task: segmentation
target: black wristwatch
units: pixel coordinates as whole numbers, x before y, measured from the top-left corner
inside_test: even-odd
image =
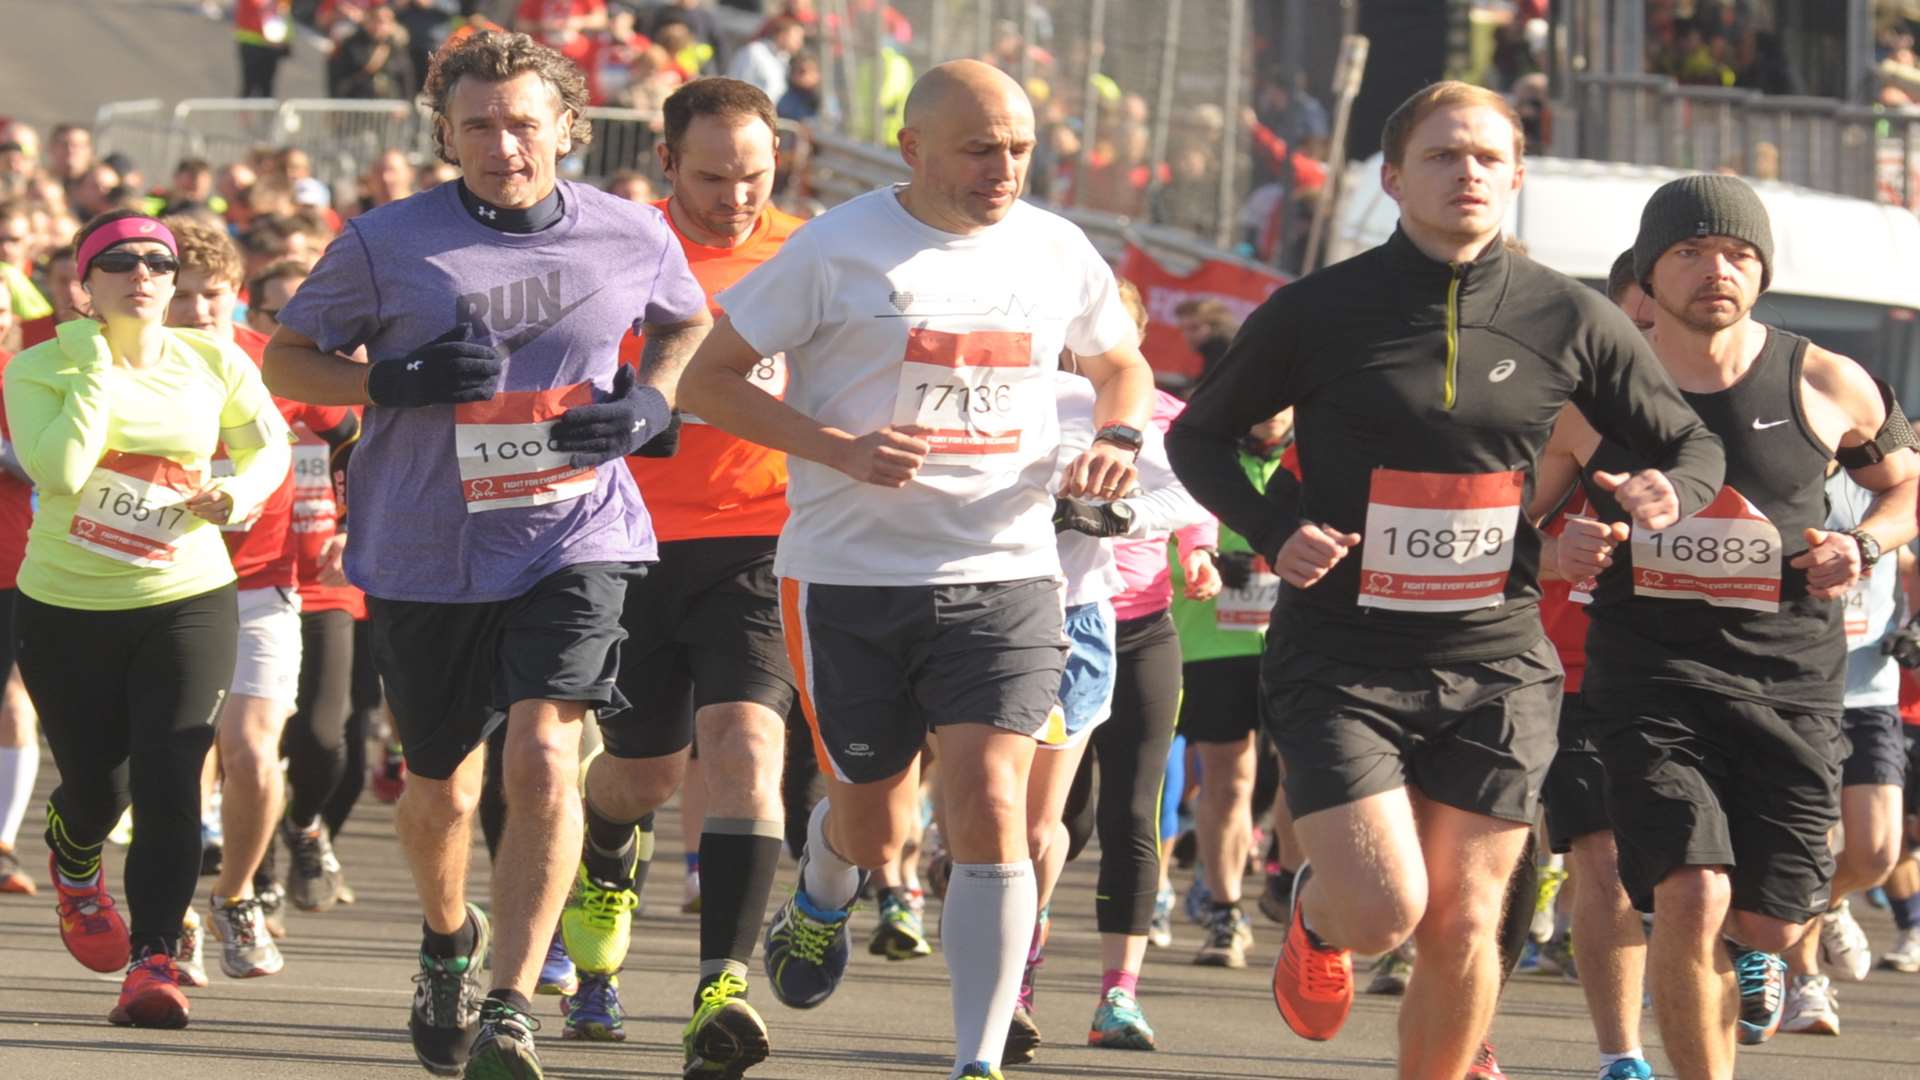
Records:
[[[1882,556],[1882,547],[1876,538],[1864,529],[1857,528],[1847,531],[1846,535],[1854,539],[1859,547],[1863,572],[1873,567]]]
[[[1095,442],[1108,442],[1137,454],[1143,449],[1144,437],[1139,429],[1121,423],[1108,423],[1099,429],[1094,438]]]

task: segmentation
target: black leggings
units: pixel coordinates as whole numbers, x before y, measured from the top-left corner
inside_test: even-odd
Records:
[[[338,610],[302,613],[302,658],[295,712],[288,725],[282,746],[288,761],[287,817],[302,828],[318,818],[347,770],[347,751],[345,735],[351,710],[354,654],[354,620],[349,612]]]
[[[329,796],[321,812],[330,834],[337,837],[366,785],[368,776],[368,742],[374,728],[374,721],[384,702],[382,688],[373,660],[367,620],[361,619],[353,623],[353,661],[351,673],[350,708],[344,739],[345,761],[342,775]]]
[[[229,585],[188,599],[150,607],[112,611],[85,611],[44,604],[21,594],[16,605],[14,631],[19,667],[61,776],[49,802],[73,847],[98,849],[131,800],[138,824],[125,864],[125,897],[136,956],[143,946],[175,950],[184,914],[193,901],[200,865],[200,774],[214,737],[214,721],[234,674],[238,625],[236,589]]]
[[[1090,734],[1091,746],[1071,789],[1064,815],[1071,835],[1090,801],[1095,802],[1094,823],[1102,844],[1095,907],[1099,932],[1142,936],[1148,930],[1159,882],[1159,824],[1161,791],[1180,702],[1182,659],[1177,633],[1166,609],[1151,615],[1119,621],[1116,627],[1117,674],[1111,717]],[[1093,797],[1092,771],[1096,758],[1100,774],[1097,799]],[[1085,844],[1084,826],[1070,846],[1070,855]]]
[[[280,49],[274,46],[249,43],[239,43],[239,60],[241,71],[241,86],[240,97],[245,98],[270,98],[275,96],[274,87],[277,68],[284,55]]]

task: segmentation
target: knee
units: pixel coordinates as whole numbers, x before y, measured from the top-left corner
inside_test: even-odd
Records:
[[[1882,882],[1890,874],[1901,856],[1898,829],[1885,829],[1876,834],[1863,834],[1856,838],[1850,835],[1838,858],[1840,875],[1870,885]]]
[[[577,792],[580,729],[577,725],[552,723],[534,725],[517,732],[510,732],[506,741],[503,777],[510,805],[525,798],[555,803]]]
[[[682,785],[686,770],[686,755],[682,753],[652,758],[622,759],[605,753],[595,758],[590,770],[587,788],[591,805],[603,815],[622,820],[635,819],[664,805]]]
[[[1632,906],[1619,877],[1616,849],[1609,834],[1600,833],[1574,840],[1571,852],[1571,881],[1575,902],[1617,910],[1628,909]]]
[[[396,825],[402,828],[407,820],[421,820],[439,823],[450,823],[470,818],[477,813],[481,796],[479,786],[459,783],[457,773],[455,779],[431,780],[414,775],[409,777],[399,801]]]
[[[1731,884],[1727,874],[1716,869],[1690,866],[1673,871],[1655,887],[1656,924],[1674,929],[1693,937],[1705,938],[1717,934],[1726,920],[1731,899]]]
[[[858,830],[834,830],[830,838],[835,853],[846,861],[866,870],[875,870],[890,865],[899,858],[906,841],[905,830],[891,827],[891,823],[873,822]]]
[[[1748,911],[1732,911],[1726,922],[1727,936],[1748,948],[1776,954],[1783,952],[1798,942],[1807,929],[1804,924],[1786,922],[1776,918]]]
[[[1425,893],[1409,889],[1390,889],[1362,898],[1355,894],[1338,897],[1337,903],[1344,913],[1342,920],[1344,931],[1340,944],[1359,953],[1383,953],[1395,949],[1415,934],[1416,929],[1424,930],[1427,905]]]

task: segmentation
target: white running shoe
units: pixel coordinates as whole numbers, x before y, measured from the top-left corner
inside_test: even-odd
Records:
[[[1838,1035],[1840,1031],[1837,1010],[1837,997],[1827,976],[1803,976],[1795,977],[1788,991],[1781,1027],[1784,1032],[1811,1034]]]
[[[1865,979],[1873,965],[1870,943],[1865,933],[1851,914],[1848,901],[1843,900],[1838,906],[1821,916],[1820,935],[1820,951],[1823,963],[1833,968],[1840,977],[1857,982]]]
[[[1893,948],[1882,956],[1880,963],[1883,968],[1908,974],[1920,973],[1920,926],[1900,931]]]
[[[204,937],[203,923],[197,911],[190,907],[185,913],[175,963],[181,982],[191,987],[204,988],[210,984],[204,965],[203,947]]]

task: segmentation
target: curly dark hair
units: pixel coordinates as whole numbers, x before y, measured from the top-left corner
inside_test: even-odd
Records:
[[[502,82],[530,72],[538,75],[553,91],[561,107],[572,115],[571,144],[562,157],[591,143],[591,125],[584,113],[590,101],[583,73],[570,60],[524,34],[488,31],[473,34],[436,52],[427,76],[425,92],[435,118],[435,143],[438,156],[449,164],[459,165],[446,140],[453,120],[448,112],[451,94],[460,80],[469,76],[488,82]]]

